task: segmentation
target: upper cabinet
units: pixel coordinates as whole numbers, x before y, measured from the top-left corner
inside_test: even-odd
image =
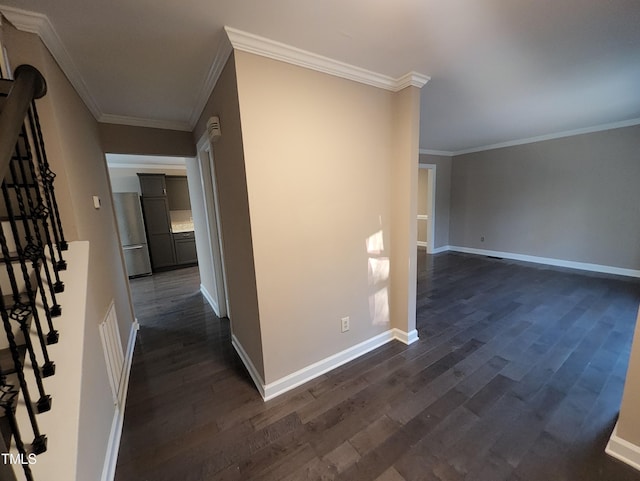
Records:
[[[147,197],[162,197],[167,195],[165,176],[164,174],[139,174],[138,175],[140,182],[142,196]]]
[[[165,176],[167,197],[168,197],[169,210],[173,211],[176,210],[191,210],[187,178],[186,176]]]

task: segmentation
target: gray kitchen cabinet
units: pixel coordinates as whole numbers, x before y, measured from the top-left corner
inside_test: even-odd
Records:
[[[168,198],[169,210],[191,210],[187,178],[186,176],[166,176],[165,178],[167,197]]]
[[[175,247],[172,234],[165,180],[164,174],[138,174],[142,193],[142,206],[152,267],[154,271],[159,269],[168,268],[176,265],[176,258]]]
[[[152,266],[155,269],[172,266],[176,264],[175,250],[170,225],[167,201],[166,197],[142,197],[142,203],[149,244],[149,249],[151,258]]]
[[[140,174],[139,172],[138,176],[140,183],[142,195],[144,197],[161,197],[166,196],[166,189],[165,174]]]
[[[197,256],[194,232],[185,232],[181,233],[177,233],[173,234],[173,239],[176,256],[176,262],[180,265],[197,263]]]

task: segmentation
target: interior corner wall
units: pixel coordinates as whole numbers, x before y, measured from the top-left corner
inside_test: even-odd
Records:
[[[255,273],[251,223],[249,209],[245,167],[245,154],[243,148],[243,131],[241,126],[234,56],[231,55],[224,68],[194,130],[194,145],[206,131],[206,120],[213,115],[219,116],[222,134],[221,138],[212,144],[214,165],[217,182],[225,266],[232,333],[237,339],[264,381],[264,371],[262,339]]]
[[[393,94],[392,125],[392,133],[391,200],[392,217],[391,230],[390,315],[391,326],[409,334],[416,329],[417,254],[416,246],[417,238],[417,211],[419,155],[420,95],[420,90],[415,87],[408,87]]]
[[[245,52],[235,52],[256,278],[265,365],[265,382],[271,383],[389,330],[389,287],[391,210],[392,124],[393,93]],[[350,331],[341,333],[341,318],[350,316]]]
[[[434,210],[435,214],[434,245],[435,249],[449,245],[450,204],[451,184],[451,174],[452,158],[447,156],[424,154],[419,154],[419,162],[422,164],[432,164],[436,165],[436,181],[435,185],[436,193],[436,197]]]
[[[112,205],[106,163],[100,142],[97,123],[39,38],[35,35],[18,31],[5,24],[4,38],[13,65],[28,63],[38,68],[45,77],[48,87],[47,95],[37,102],[49,161],[56,175],[55,186],[67,240],[89,240],[90,246],[86,312],[84,317],[86,325],[83,352],[81,396],[80,410],[78,414],[79,432],[77,479],[100,479],[115,411],[97,324],[104,320],[111,302],[115,303],[123,343],[125,347],[133,320],[133,315]],[[103,208],[97,210],[93,208],[92,195],[100,196]],[[62,305],[63,311],[75,307]]]
[[[450,245],[491,250],[636,270],[640,268],[640,190],[637,183],[640,178],[640,125],[604,131],[457,156],[452,159]]]
[[[135,126],[105,123],[98,123],[100,138],[105,153],[188,157],[195,157],[195,146],[191,132]]]

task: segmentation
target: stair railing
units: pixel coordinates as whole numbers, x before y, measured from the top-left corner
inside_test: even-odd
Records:
[[[26,480],[33,481],[33,475],[26,459],[46,452],[48,439],[39,428],[37,415],[52,408],[52,398],[46,393],[44,379],[55,374],[55,363],[50,359],[48,346],[58,342],[58,334],[52,321],[63,312],[56,296],[65,290],[59,273],[67,268],[63,255],[68,246],[64,236],[53,184],[55,177],[48,162],[35,101],[46,94],[46,83],[40,72],[32,66],[22,65],[15,70],[15,80],[0,79],[0,268],[4,281],[0,286],[0,320],[6,336],[6,354],[0,352],[0,446],[13,446]],[[18,426],[17,409],[25,409],[30,426]],[[23,437],[33,433],[33,441],[26,444]],[[3,455],[0,464],[15,458]],[[26,359],[31,369],[24,368]],[[28,382],[28,376],[33,376],[33,382]],[[18,403],[20,397],[25,403]]]

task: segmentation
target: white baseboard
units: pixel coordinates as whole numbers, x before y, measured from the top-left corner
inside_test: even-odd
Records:
[[[450,250],[450,246],[449,245],[445,245],[434,249],[432,250],[431,254],[437,254],[443,252],[449,251]]]
[[[239,341],[233,333],[232,335],[232,345],[238,354],[241,360],[247,369],[252,379],[263,399],[265,398],[265,385],[261,375],[259,373],[248,355]]]
[[[399,329],[395,328],[391,331],[393,331],[393,338],[407,345],[413,344],[414,342],[418,341],[418,331],[415,329],[409,332],[408,333]]]
[[[207,301],[212,308],[217,317],[218,315],[219,317],[219,308],[217,303],[205,287],[201,284],[200,286],[200,290],[203,296]]]
[[[427,247],[428,245],[429,244],[425,241],[417,241],[417,246],[422,247]]]
[[[120,381],[118,396],[118,402],[112,423],[106,456],[102,474],[101,481],[114,481],[115,473],[124,419],[124,415],[133,355],[138,332],[140,326],[136,319],[131,325],[126,354],[125,356],[123,370]]]
[[[397,340],[408,345],[418,340],[418,334],[416,329],[408,333],[395,328],[384,332],[358,344],[303,368],[268,384],[265,384],[246,352],[236,337],[232,334],[232,344],[248,371],[253,381],[264,400],[268,401],[313,379],[361,356],[393,340]]]
[[[393,330],[388,330],[378,335],[319,361],[264,386],[264,399],[266,401],[282,394],[319,376],[344,364],[361,356],[366,353],[383,345],[395,338]]]
[[[603,273],[632,277],[640,277],[640,270],[630,269],[604,265],[587,263],[535,256],[506,252],[455,246],[449,246],[449,250],[457,252],[497,257],[534,263],[575,269]]]
[[[640,447],[621,438],[617,434],[617,422],[610,439],[605,449],[606,453],[613,457],[638,470],[640,470]]]

